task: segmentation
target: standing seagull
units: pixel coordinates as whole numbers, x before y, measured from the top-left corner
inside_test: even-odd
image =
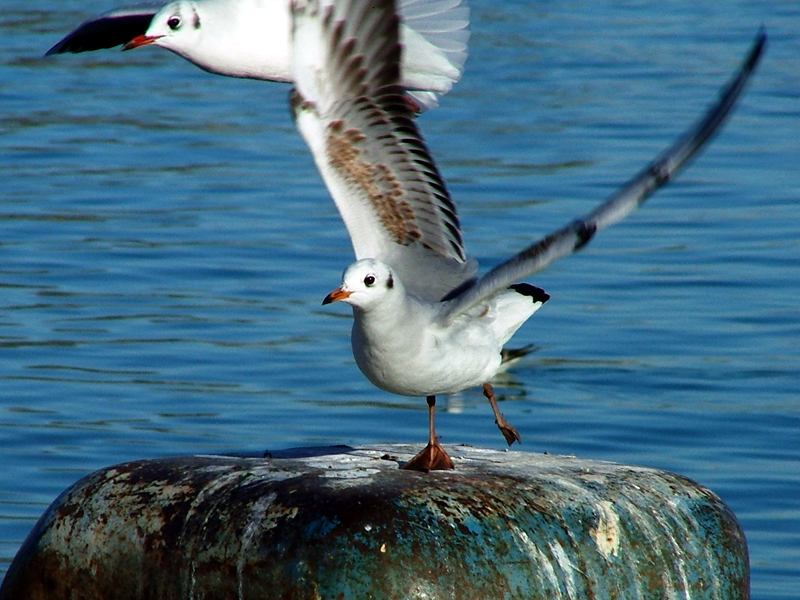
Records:
[[[598,230],[617,222],[639,207],[650,194],[670,180],[713,136],[733,108],[761,56],[767,36],[761,31],[742,67],[701,120],[665,152],[592,213],[543,238],[476,280],[473,261],[467,261],[453,204],[404,98],[399,76],[401,49],[398,39],[398,21],[392,0],[336,2],[321,0],[294,0],[294,65],[296,88],[292,103],[298,125],[348,229],[358,261],[345,270],[341,287],[327,296],[322,304],[343,301],[353,306],[352,350],[360,370],[378,387],[397,394],[428,397],[430,432],[428,446],[403,467],[423,471],[454,468],[451,459],[437,441],[434,424],[435,396],[481,385],[496,408],[489,381],[503,365],[503,346],[516,331],[548,298],[546,292],[518,281],[586,245]],[[515,433],[511,427],[503,432],[511,444]]]
[[[116,9],[84,22],[52,47],[46,54],[79,53],[123,45],[125,50],[151,45],[160,46],[172,51],[207,71],[227,76],[286,82],[292,81],[291,35],[291,12],[288,0],[179,0],[168,4],[143,4]],[[418,109],[436,107],[437,96],[447,93],[461,76],[467,55],[469,9],[464,0],[399,0],[398,10],[403,22],[399,33],[404,49],[401,70],[402,83],[412,94]]]

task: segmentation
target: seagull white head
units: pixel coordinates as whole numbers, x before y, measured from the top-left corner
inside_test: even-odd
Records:
[[[154,15],[150,25],[145,33],[136,37],[122,47],[125,51],[147,45],[154,44],[171,50],[181,55],[185,54],[184,50],[196,45],[201,33],[201,21],[196,3],[185,0],[179,0],[166,5]]]
[[[359,309],[366,310],[389,297],[402,293],[399,282],[388,265],[376,259],[362,259],[349,266],[344,272],[342,285],[327,296],[323,301],[323,305],[341,301],[345,302]]]

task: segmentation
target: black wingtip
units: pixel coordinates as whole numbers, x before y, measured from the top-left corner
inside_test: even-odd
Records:
[[[759,30],[750,53],[745,63],[745,69],[749,71],[753,69],[760,59],[766,47],[768,39],[765,27],[762,25]]]
[[[54,45],[45,53],[45,57],[57,54],[74,53],[80,53],[112,48],[126,43],[147,31],[153,18],[157,11],[147,6],[143,6],[141,10],[121,14],[116,10],[84,22]]]
[[[542,289],[533,285],[525,283],[519,283],[509,286],[509,287],[521,295],[531,297],[532,301],[544,303],[550,299],[550,295]]]
[[[72,34],[71,34],[63,38],[49,49],[44,55],[44,57],[48,57],[57,54],[61,54],[76,51],[70,49],[70,44],[72,40]]]

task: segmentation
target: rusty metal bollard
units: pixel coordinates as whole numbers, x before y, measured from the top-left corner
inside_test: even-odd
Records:
[[[457,469],[426,474],[398,469],[415,451],[406,445],[303,449],[275,453],[271,457],[193,456],[131,462],[95,472],[65,491],[44,514],[14,560],[0,590],[0,600],[254,598],[332,599],[371,598],[495,599],[626,598],[748,599],[749,569],[746,540],[733,514],[715,494],[684,477],[659,470],[568,457],[448,446]]]

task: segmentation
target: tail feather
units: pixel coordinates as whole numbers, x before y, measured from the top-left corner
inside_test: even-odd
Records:
[[[495,332],[502,344],[506,343],[522,325],[526,321],[545,303],[549,300],[550,296],[542,289],[527,283],[519,283],[511,286],[494,299],[495,320],[494,324]]]
[[[536,345],[530,344],[520,348],[503,348],[501,351],[501,366],[497,373],[502,373],[506,371],[530,353],[536,350]]]

